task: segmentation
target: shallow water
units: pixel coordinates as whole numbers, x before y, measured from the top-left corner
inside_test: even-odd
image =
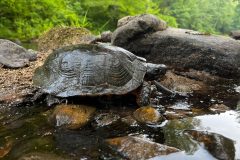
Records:
[[[167,156],[156,157],[152,159],[162,159],[167,160],[182,159],[191,160],[202,159],[207,160],[215,159],[215,149],[207,149],[204,143],[198,141],[185,133],[185,130],[193,129],[199,131],[207,131],[216,135],[223,139],[216,144],[220,146],[220,148],[226,144],[229,144],[223,149],[229,157],[228,159],[240,159],[240,117],[239,96],[238,89],[239,84],[231,83],[227,85],[220,82],[218,86],[208,88],[210,89],[203,93],[194,93],[188,98],[174,99],[167,97],[161,97],[161,105],[166,106],[173,106],[173,110],[179,109],[182,110],[188,110],[194,107],[204,109],[197,116],[185,118],[178,120],[169,120],[159,125],[145,125],[141,124],[129,125],[120,120],[116,120],[111,124],[98,126],[93,122],[78,130],[69,130],[62,128],[55,128],[49,121],[49,116],[51,109],[40,103],[33,106],[24,106],[12,109],[0,114],[0,156],[5,154],[4,159],[8,160],[17,159],[27,154],[39,154],[43,153],[49,155],[59,156],[64,158],[77,159],[124,159],[121,154],[112,149],[103,141],[108,138],[130,135],[141,135],[155,142],[164,144],[178,148],[182,150],[182,152],[171,154]],[[97,105],[98,109],[98,113],[110,113],[117,114],[121,118],[131,115],[133,111],[138,108],[133,105],[122,105],[117,106],[106,102]],[[208,106],[215,103],[223,103],[233,109],[224,113],[214,114],[207,109]]]
[[[200,131],[207,131],[210,133],[216,133],[228,138],[232,140],[234,148],[230,148],[229,159],[233,157],[236,159],[240,159],[240,111],[228,111],[220,114],[198,116],[190,118],[186,118],[181,120],[172,120],[167,123],[163,128],[164,135],[165,139],[165,144],[179,148],[186,152],[172,154],[168,156],[164,156],[164,160],[165,159],[179,159],[180,157],[187,160],[196,159],[215,159],[205,148],[203,144],[193,140],[189,136],[184,134],[184,130],[192,129]],[[162,159],[163,157],[157,157],[153,159]],[[226,150],[229,150],[229,148],[226,147]],[[223,144],[218,144],[221,145]]]

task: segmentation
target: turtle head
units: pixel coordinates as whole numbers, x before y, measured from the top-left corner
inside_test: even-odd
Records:
[[[157,64],[147,63],[147,71],[145,77],[146,80],[156,80],[164,75],[165,75],[165,74],[167,70],[167,66],[163,64]]]

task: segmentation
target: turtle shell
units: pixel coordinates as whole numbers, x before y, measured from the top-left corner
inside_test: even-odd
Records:
[[[145,59],[138,57],[124,49],[106,44],[86,44],[84,45],[79,45],[63,48],[53,52],[46,60],[43,66],[37,68],[34,74],[33,79],[34,84],[42,88],[43,92],[60,97],[79,96],[116,95],[122,95],[134,90],[142,84],[146,70]]]

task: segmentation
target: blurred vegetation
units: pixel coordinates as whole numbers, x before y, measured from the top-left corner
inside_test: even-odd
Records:
[[[237,0],[170,0],[143,0],[139,1],[135,0],[57,0],[0,0],[0,38],[28,40],[35,38],[44,32],[55,26],[70,26],[85,27],[97,34],[105,30],[113,30],[116,28],[117,20],[125,16],[146,13],[151,13],[168,22],[169,26],[198,30],[204,32],[222,34],[226,34],[230,31],[236,29],[240,29],[240,2]]]

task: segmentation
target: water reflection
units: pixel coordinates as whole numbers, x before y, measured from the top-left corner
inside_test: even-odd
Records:
[[[188,118],[180,120],[175,120],[169,121],[167,125],[163,128],[166,141],[166,144],[172,146],[176,147],[185,151],[185,158],[190,159],[197,156],[197,155],[208,156],[208,159],[214,159],[212,156],[208,155],[210,153],[219,159],[240,159],[240,135],[239,137],[240,129],[240,112],[231,111],[227,111],[227,112],[215,115],[209,115],[199,116],[192,118]],[[185,130],[195,130],[190,133],[193,139],[182,132]],[[201,145],[200,142],[204,142],[205,145]]]
[[[188,130],[187,130],[186,130],[183,132],[189,135],[195,140],[204,144],[204,148],[208,151],[215,157],[218,159],[226,160],[234,160],[235,154],[235,152],[234,141],[219,134],[213,133],[211,133],[207,131]]]
[[[186,129],[193,129],[195,125],[196,126],[200,125],[200,121],[196,119],[192,118],[186,118],[188,119],[180,120],[175,120],[169,121],[169,123],[165,126],[163,130],[166,141],[164,142],[170,146],[173,146],[178,148],[182,150],[185,150],[187,154],[192,154],[197,151],[198,147],[198,145],[190,139],[188,135],[183,134],[183,131]]]

